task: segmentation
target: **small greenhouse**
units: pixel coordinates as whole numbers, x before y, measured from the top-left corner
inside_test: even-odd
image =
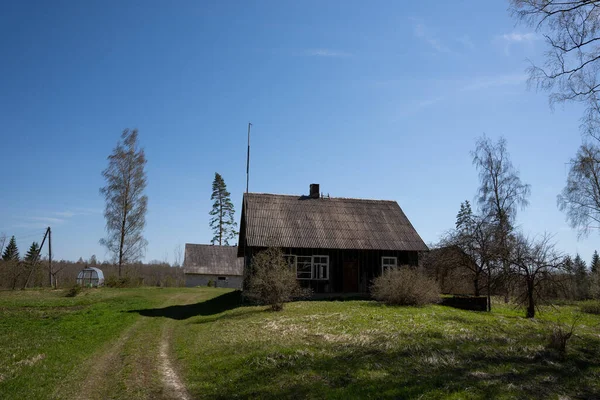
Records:
[[[103,273],[100,269],[93,267],[87,267],[78,273],[77,280],[77,284],[86,287],[98,287],[104,285],[104,277]]]

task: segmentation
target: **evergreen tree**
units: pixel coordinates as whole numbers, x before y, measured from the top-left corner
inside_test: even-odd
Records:
[[[37,273],[38,267],[37,269],[38,264],[40,248],[39,244],[37,242],[33,242],[30,247],[24,258],[24,263],[22,263],[22,269],[21,273],[26,275],[26,279],[23,280],[22,285],[22,289],[25,289],[28,285],[33,275],[34,277],[34,281]]]
[[[570,274],[573,273],[573,260],[570,255],[566,255],[564,259],[564,267],[566,271]]]
[[[21,265],[19,253],[15,238],[16,237],[12,236],[3,254],[2,258],[5,263],[4,268],[6,272],[7,281],[9,282],[10,286],[13,290],[16,288],[18,281],[23,272]]]
[[[222,177],[219,173],[215,173],[215,177],[212,186],[212,193],[211,198],[214,202],[213,207],[209,214],[211,215],[210,226],[213,231],[214,235],[212,240],[212,244],[225,245],[229,245],[229,240],[235,238],[238,232],[236,230],[237,225],[234,219],[235,210],[230,198],[230,194],[227,190],[226,185]]]
[[[573,272],[576,274],[587,273],[587,266],[584,260],[581,258],[579,254],[578,253],[573,261]]]
[[[2,259],[5,261],[17,261],[17,263],[20,259],[18,248],[16,242],[16,240],[14,236],[12,236],[3,254]]]
[[[589,295],[589,283],[588,278],[587,267],[585,262],[578,253],[573,261],[573,267],[572,272],[574,287],[574,292],[575,298],[579,300],[586,299]]]
[[[37,242],[33,242],[25,256],[25,261],[30,264],[36,262],[38,258],[40,249],[39,245]]]
[[[472,222],[473,218],[473,214],[470,203],[467,199],[464,203],[461,203],[459,211],[456,218],[456,229],[459,231],[469,230],[468,229]]]
[[[593,255],[592,260],[590,264],[590,268],[592,273],[595,273],[600,271],[600,256],[599,256],[597,251],[595,250]]]

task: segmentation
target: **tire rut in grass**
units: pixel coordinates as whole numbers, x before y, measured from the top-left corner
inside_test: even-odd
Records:
[[[175,369],[171,360],[170,351],[170,345],[172,334],[172,329],[171,324],[168,322],[164,324],[161,340],[159,355],[159,367],[162,377],[165,390],[166,398],[172,399],[185,400],[191,399],[185,387]]]

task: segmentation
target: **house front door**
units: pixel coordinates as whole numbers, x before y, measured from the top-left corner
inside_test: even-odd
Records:
[[[359,270],[357,261],[344,261],[343,266],[343,291],[347,293],[350,292],[358,292],[358,280]]]

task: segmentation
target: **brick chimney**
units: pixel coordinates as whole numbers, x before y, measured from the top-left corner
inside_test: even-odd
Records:
[[[320,189],[319,184],[316,184],[312,183],[314,184],[310,184],[310,193],[309,197],[312,198],[316,199],[320,198]]]

